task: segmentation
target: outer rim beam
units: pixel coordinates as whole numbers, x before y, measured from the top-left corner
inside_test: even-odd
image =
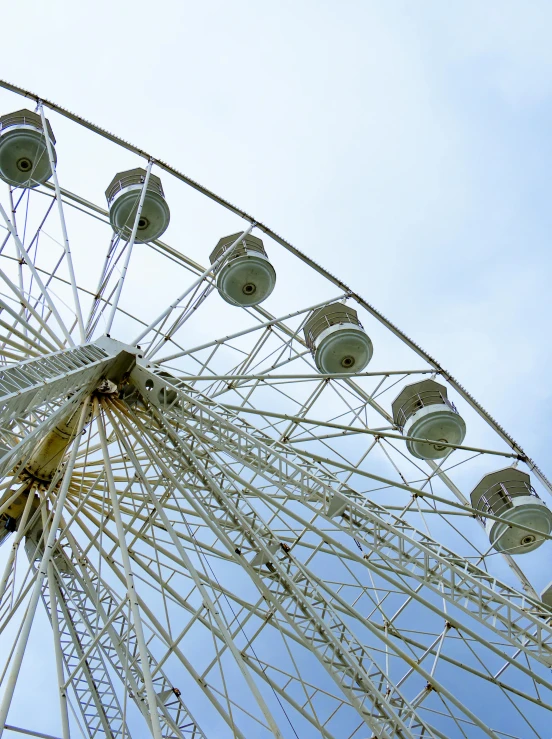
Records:
[[[374,317],[396,336],[445,377],[448,381],[471,406],[517,454],[524,458],[530,468],[552,495],[552,484],[531,458],[527,456],[523,449],[455,378],[433,358],[374,307],[350,289],[347,285],[257,219],[193,180],[168,164],[152,156],[138,147],[73,113],[51,101],[47,100],[24,88],[12,84],[0,79],[0,87],[33,100],[38,104],[41,102],[54,111],[132,152],[152,162],[175,177],[228,210],[250,222],[255,223],[258,228],[331,282],[349,294]]]

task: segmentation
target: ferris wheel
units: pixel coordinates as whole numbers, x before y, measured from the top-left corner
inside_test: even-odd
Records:
[[[537,594],[529,574],[542,566],[552,533],[551,484],[518,444],[444,368],[359,295],[264,224],[141,149],[27,91],[0,82],[0,406],[0,736],[217,739],[221,738],[430,739],[549,737],[552,685],[552,587]]]

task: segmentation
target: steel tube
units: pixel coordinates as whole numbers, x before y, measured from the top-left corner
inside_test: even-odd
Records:
[[[352,427],[348,425],[339,424],[328,421],[315,420],[303,417],[239,406],[224,404],[224,408],[241,413],[258,415],[269,418],[270,417],[297,423],[300,424],[304,423],[318,427],[326,427],[344,431],[350,433],[367,434],[373,436],[398,440],[424,441],[431,444],[438,444],[451,449],[459,449],[478,453],[495,455],[510,458],[519,459],[518,455],[507,452],[503,452],[481,448],[449,443],[441,440],[437,441],[388,432],[382,431],[377,431],[366,428]],[[203,401],[209,402],[208,398]],[[317,437],[313,436],[314,441]]]
[[[255,225],[254,222],[249,228],[244,231],[222,255],[193,282],[191,286],[187,287],[185,291],[147,327],[133,340],[132,344],[135,345],[146,336],[149,331],[150,331],[173,310],[177,307],[180,302],[185,298],[207,277],[216,269],[219,264],[223,262],[240,242],[244,238],[254,229]]]
[[[214,619],[250,690],[269,725],[274,737],[278,739],[284,739],[265,701],[252,678],[240,652],[236,646],[232,637],[226,625],[221,618],[218,608],[213,603],[192,562],[174,530],[161,504],[148,484],[146,476],[144,475],[138,462],[135,462],[135,466],[143,481],[151,502],[154,507],[173,543],[182,559],[202,597],[205,604]],[[122,419],[124,428],[133,435],[153,461],[159,463],[160,461],[136,429],[127,423],[126,419]],[[130,455],[131,451],[124,436],[118,433],[119,439]],[[178,485],[167,467],[161,463],[162,470]],[[111,412],[109,417],[113,419]]]
[[[57,176],[56,165],[53,155],[52,146],[48,132],[47,124],[42,103],[39,103],[39,108],[46,144],[56,195],[57,202],[63,237],[64,247],[68,268],[75,307],[75,310],[81,338],[81,342],[85,342],[85,332],[81,308],[78,293],[76,280],[66,225],[63,209],[59,184]]]
[[[84,426],[89,404],[89,398],[84,402],[81,412],[73,446],[63,478],[62,486],[56,501],[56,506],[49,533],[31,597],[25,616],[21,633],[18,640],[11,668],[7,680],[4,694],[0,707],[0,737],[3,736],[5,725],[31,629],[38,602],[47,573],[48,564],[55,544],[56,534],[60,524],[64,505],[69,488],[72,473],[79,447],[80,435]]]
[[[6,226],[11,233],[21,258],[23,259],[31,271],[40,289],[45,300],[56,319],[62,331],[70,345],[74,346],[75,344],[60,315],[56,307],[42,281],[35,266],[29,256],[22,243],[12,222],[1,203],[0,204],[0,213],[4,219]]]
[[[224,343],[232,339],[237,338],[248,333],[273,325],[315,309],[335,300],[334,297],[331,301],[326,300],[313,306],[298,310],[278,318],[274,318],[251,327],[240,331],[217,340],[209,342],[175,354],[164,357],[155,363],[164,363],[172,360],[210,347],[214,345]],[[342,298],[343,294],[340,294],[337,299]]]
[[[106,326],[105,332],[108,336],[112,326],[128,268],[134,245],[139,222],[146,194],[153,162],[151,159],[148,164],[141,192],[130,238],[127,245],[127,252],[121,275],[118,282],[115,296],[113,300],[112,307]]]
[[[148,659],[148,654],[143,630],[141,617],[125,535],[125,531],[121,515],[114,478],[111,466],[104,421],[100,411],[98,415],[98,428],[105,467],[105,471],[112,505],[112,512],[118,534],[120,554],[124,567],[128,598],[132,612],[135,632],[138,645],[149,707],[153,734],[156,739],[163,739],[157,708],[157,701]],[[98,403],[96,399],[94,408],[98,411]],[[140,208],[136,216],[139,217]]]
[[[60,710],[63,739],[70,739],[70,734],[66,688],[64,684],[63,661],[63,655],[60,641],[61,641],[56,591],[53,566],[51,560],[48,564],[48,584],[50,596],[51,617],[55,656],[58,683]]]

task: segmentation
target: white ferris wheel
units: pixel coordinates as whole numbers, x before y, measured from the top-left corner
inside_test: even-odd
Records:
[[[0,543],[0,737],[242,739],[323,737],[327,739],[525,739],[550,736],[552,641],[552,588],[538,595],[526,573],[543,561],[551,539],[550,483],[521,447],[443,367],[343,282],[250,215],[135,146],[28,91],[1,82],[0,108]],[[41,670],[50,689],[47,711],[33,709]]]

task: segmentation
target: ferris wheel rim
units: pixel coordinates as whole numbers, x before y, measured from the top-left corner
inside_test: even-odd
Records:
[[[552,493],[552,486],[534,462],[529,458],[512,438],[454,378],[435,360],[370,304],[327,270],[262,223],[256,221],[253,217],[164,162],[157,159],[143,150],[89,121],[48,100],[41,98],[34,93],[1,80],[0,86],[15,93],[35,100],[42,110],[42,104],[81,126],[148,160],[148,172],[154,163],[179,180],[197,190],[211,200],[243,218],[251,224],[249,230],[256,226],[310,267],[334,284],[339,285],[344,292],[344,297],[350,297],[375,317],[387,328],[424,359],[462,395],[500,436],[509,443],[514,452],[512,457],[525,462]],[[197,263],[190,264],[191,261],[178,251],[178,255],[189,267],[203,269]],[[106,211],[87,201],[86,206],[103,215],[107,215]],[[55,189],[59,194],[59,187],[56,176],[54,186],[46,182],[46,188]],[[84,202],[71,192],[63,191],[66,195]],[[115,312],[114,306],[111,315],[111,321]],[[180,351],[177,356],[188,353]],[[169,358],[157,360],[162,363]],[[122,310],[119,305],[116,310]],[[44,122],[44,113],[41,113]],[[259,311],[259,306],[254,307]]]
[[[464,397],[468,402],[512,448],[514,452],[512,457],[525,462],[547,488],[552,492],[552,486],[534,462],[529,458],[512,438],[454,378],[435,360],[385,317],[376,309],[327,270],[262,223],[257,222],[254,218],[161,160],[155,158],[143,150],[100,127],[48,100],[41,98],[34,93],[6,82],[0,81],[0,87],[35,100],[42,110],[42,104],[85,128],[148,160],[148,172],[154,163],[179,180],[197,190],[211,200],[243,218],[251,224],[249,230],[254,227],[258,227],[309,267],[320,273],[323,277],[343,290],[343,297],[351,298],[364,308],[409,347],[424,359]],[[190,267],[197,269],[199,266],[178,252],[179,258]],[[86,201],[86,206],[105,216],[106,211]],[[56,180],[53,186],[46,182],[46,186],[59,192],[59,187]],[[67,195],[84,202],[72,193],[64,191]],[[524,587],[530,587],[528,582],[524,580]],[[255,310],[264,311],[259,306],[255,306]],[[157,360],[161,364],[169,358]],[[111,321],[115,312],[114,306],[111,315]],[[188,353],[180,351],[177,356]],[[348,381],[354,381],[354,374]],[[459,446],[450,448],[467,448]],[[116,310],[122,310],[118,305]]]
[[[52,110],[99,135],[153,163],[176,178],[253,225],[349,295],[442,375],[509,445],[538,477],[552,495],[552,484],[536,463],[513,438],[467,390],[461,383],[436,360],[361,296],[329,271],[262,222],[202,185],[170,165],[131,143],[59,105],[24,88],[0,79],[0,87],[26,98],[30,98],[38,104],[42,103]]]

